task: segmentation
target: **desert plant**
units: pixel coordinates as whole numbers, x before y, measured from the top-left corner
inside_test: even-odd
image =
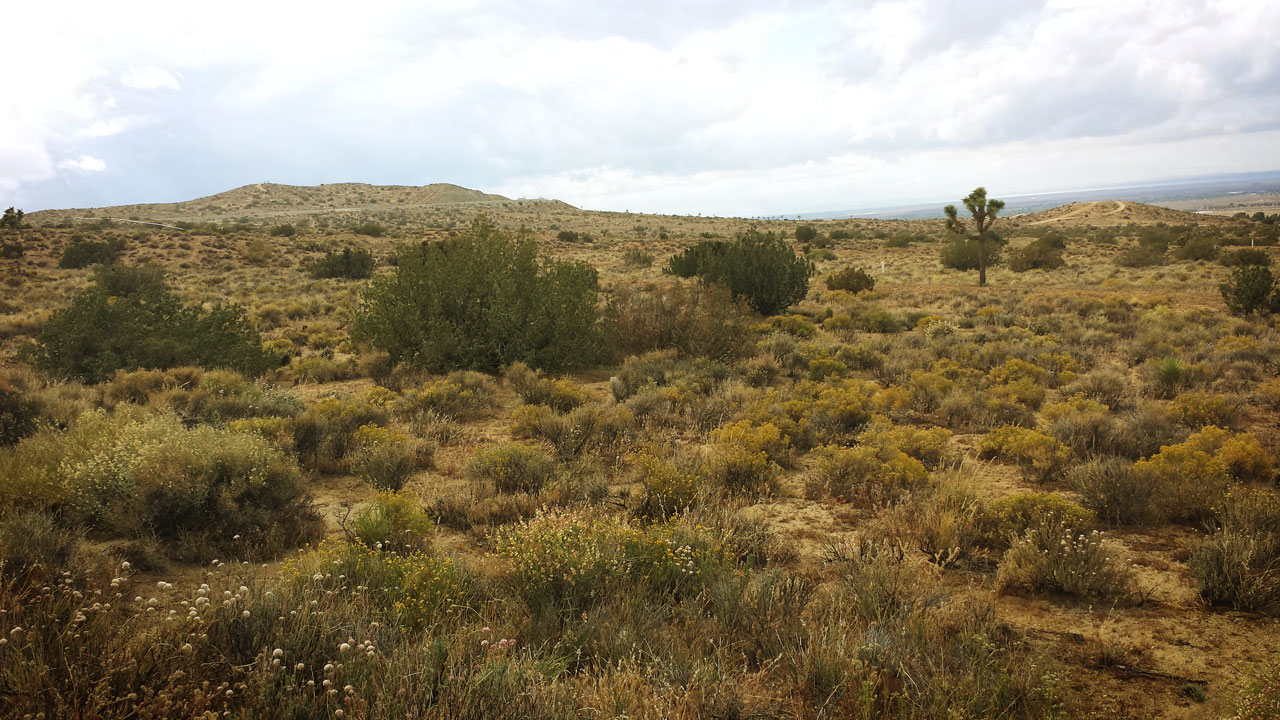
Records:
[[[86,240],[78,236],[73,238],[71,242],[65,249],[59,261],[59,267],[66,269],[78,269],[97,264],[110,264],[116,262],[125,248],[125,241],[119,237],[103,241],[94,241]]]
[[[364,279],[371,277],[374,264],[373,254],[365,249],[346,247],[339,253],[329,252],[310,266],[309,271],[314,278],[324,278]]]
[[[1264,315],[1280,310],[1280,291],[1270,269],[1263,265],[1249,265],[1240,267],[1233,271],[1227,281],[1219,286],[1220,292],[1228,309],[1233,315],[1244,316],[1255,314]]]
[[[278,360],[263,349],[260,338],[239,306],[219,305],[207,311],[197,307],[183,306],[168,287],[158,269],[142,267],[104,266],[98,272],[94,284],[73,298],[71,306],[55,312],[37,335],[35,345],[29,351],[34,365],[60,377],[91,382],[101,382],[117,370],[162,369],[188,365],[229,368],[257,376],[276,364]]]
[[[350,464],[353,471],[372,486],[382,490],[399,491],[416,468],[429,466],[432,458],[432,449],[430,445],[394,430],[370,424],[359,427],[353,434]]]
[[[1222,253],[1218,259],[1220,264],[1227,267],[1260,266],[1269,266],[1273,263],[1270,254],[1265,250],[1253,248],[1244,248],[1238,250]]]
[[[1100,520],[1116,525],[1142,524],[1158,520],[1162,509],[1152,496],[1152,486],[1139,475],[1133,472],[1132,463],[1117,457],[1097,457],[1071,468],[1066,475],[1066,484],[1078,494],[1081,505],[1094,513]]]
[[[1034,269],[1055,269],[1061,267],[1065,264],[1062,254],[1062,250],[1047,239],[1038,239],[1016,250],[1010,255],[1009,268],[1015,272],[1023,272]]]
[[[808,289],[809,279],[814,270],[812,262],[796,255],[783,239],[771,233],[766,234],[752,230],[742,234],[732,243],[714,241],[693,246],[680,255],[672,258],[668,265],[668,272],[685,277],[696,275],[705,282],[722,286],[730,290],[735,296],[744,298],[753,309],[764,315],[773,315],[804,298]]]
[[[976,252],[977,268],[979,272],[979,286],[986,286],[986,270],[989,262],[988,249],[991,228],[1000,212],[1005,206],[1004,201],[993,199],[988,200],[985,188],[978,187],[962,201],[972,216],[974,227],[974,233],[968,233],[963,222],[959,220],[956,207],[948,204],[944,209],[947,220],[947,231],[964,239],[960,242],[971,243]],[[946,249],[944,249],[944,265],[946,262]],[[949,248],[953,250],[957,246],[953,244]]]
[[[1193,550],[1189,563],[1191,571],[1199,583],[1202,596],[1211,603],[1231,606],[1236,609],[1280,613],[1280,497],[1268,490],[1232,491],[1214,511],[1211,537]]]
[[[865,290],[872,290],[875,286],[875,278],[860,268],[848,267],[828,276],[824,281],[829,290],[844,290],[855,293]]]
[[[394,492],[384,492],[377,497],[353,519],[351,530],[357,540],[370,548],[390,552],[425,552],[430,550],[434,525],[414,495],[406,491]]]
[[[589,365],[600,357],[604,344],[598,321],[596,272],[586,264],[538,259],[535,243],[528,236],[513,238],[497,230],[487,219],[477,218],[468,234],[448,242],[423,244],[400,253],[395,274],[375,279],[365,293],[364,303],[355,320],[353,334],[388,352],[394,361],[404,361],[435,372],[459,369],[495,371],[517,360],[551,372]]]
[[[273,225],[269,230],[269,234],[274,237],[292,237],[298,232],[294,225],[287,223]]]
[[[635,355],[655,350],[673,349],[684,355],[728,360],[747,354],[752,336],[752,314],[750,308],[724,288],[690,283],[659,283],[647,288],[615,287],[609,295],[605,315],[605,332],[608,346],[616,356]]]
[[[588,398],[587,393],[568,380],[543,377],[539,372],[531,369],[523,363],[518,362],[513,364],[506,370],[505,379],[524,403],[534,405],[544,405],[560,412],[567,412],[585,403]]]
[[[1064,467],[1070,456],[1069,450],[1055,439],[1037,431],[1014,426],[1004,426],[984,435],[979,444],[981,455],[986,458],[995,458],[1013,461],[1030,470],[1037,481],[1044,482],[1057,477]]]
[[[872,505],[897,499],[906,493],[924,486],[928,480],[928,472],[920,462],[895,448],[823,446],[814,452],[820,461],[806,482],[806,494],[812,498],[832,497],[865,505]]]
[[[475,481],[489,484],[497,493],[525,493],[536,494],[559,476],[559,464],[541,448],[526,444],[512,443],[479,450],[473,456],[465,468],[466,474]]]
[[[1051,516],[1038,521],[1015,540],[1000,561],[998,581],[1002,590],[1018,589],[1034,592],[1047,591],[1086,597],[1114,598],[1127,592],[1132,585],[1132,575],[1116,558],[1106,546],[1101,534],[1096,531],[1083,533],[1062,517]]]

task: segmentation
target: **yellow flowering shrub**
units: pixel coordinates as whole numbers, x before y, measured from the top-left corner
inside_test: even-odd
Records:
[[[781,464],[788,461],[790,450],[788,439],[774,423],[765,423],[761,425],[753,425],[750,421],[743,420],[724,425],[712,431],[711,436],[712,445],[720,449],[739,448],[750,454],[762,454],[770,461]]]
[[[1093,521],[1093,513],[1060,495],[1053,493],[1019,493],[1002,497],[989,503],[983,510],[980,525],[985,544],[991,547],[1005,547],[1013,540],[1035,525],[1057,518],[1066,529],[1079,530]]]
[[[282,569],[282,577],[295,587],[341,592],[353,587],[376,589],[375,601],[367,606],[373,615],[394,622],[411,632],[423,631],[445,617],[460,611],[473,593],[474,579],[458,562],[449,558],[418,552],[396,553],[381,552],[375,548],[330,537],[313,550],[286,563]]]
[[[479,416],[493,407],[495,388],[492,380],[482,373],[471,371],[456,371],[444,377],[427,382],[420,388],[407,391],[396,409],[402,414],[413,414],[427,409],[456,420],[468,420]]]
[[[1069,449],[1054,438],[1034,430],[1013,426],[1003,426],[984,435],[978,445],[983,458],[994,458],[1014,462],[1029,470],[1036,480],[1045,481],[1057,475],[1065,466],[1070,457]]]
[[[884,450],[898,450],[919,461],[928,469],[936,469],[943,465],[951,455],[950,447],[951,431],[938,427],[925,428],[908,425],[870,429],[858,435],[858,443]]]
[[[474,480],[490,484],[497,493],[538,493],[548,484],[554,481],[559,473],[558,463],[546,452],[537,446],[521,443],[511,443],[494,447],[478,449],[466,466],[465,473]]]
[[[1258,482],[1271,480],[1274,474],[1273,462],[1252,434],[1236,434],[1217,427],[1207,427],[1180,443],[1164,447],[1149,459],[1136,462],[1133,473],[1152,485],[1153,491],[1171,519],[1183,521],[1198,521],[1208,518],[1232,481]]]
[[[643,528],[626,520],[582,511],[541,511],[533,517],[499,532],[496,538],[496,553],[510,563],[513,583],[530,603],[550,602],[562,606],[582,607],[618,588],[625,579],[637,583],[655,593],[677,592],[701,582],[709,573],[726,561],[724,551],[705,530],[682,522],[664,523]]]
[[[1239,412],[1236,401],[1228,396],[1197,392],[1188,392],[1177,395],[1171,403],[1172,411],[1181,423],[1191,428],[1202,428],[1208,426],[1230,427],[1235,425]]]
[[[906,492],[924,486],[928,481],[928,472],[920,461],[893,447],[874,447],[868,446],[846,447],[827,445],[815,451],[819,459],[818,465],[806,481],[806,494],[811,498],[833,497],[837,499],[867,505],[896,499]]]
[[[389,552],[429,551],[435,526],[413,494],[406,491],[382,493],[357,515],[352,524],[353,533],[359,541],[372,548]]]
[[[505,379],[525,404],[544,405],[561,412],[567,412],[585,403],[589,398],[587,392],[567,380],[542,377],[541,372],[529,368],[525,363],[516,362],[505,372]]]
[[[640,454],[631,458],[631,464],[638,470],[643,489],[643,493],[638,513],[641,517],[664,518],[695,506],[698,502],[702,485],[702,478],[696,469],[678,467],[676,463],[656,458],[648,454]]]

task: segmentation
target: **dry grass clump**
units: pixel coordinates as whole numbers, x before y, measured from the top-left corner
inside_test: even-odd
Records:
[[[1191,571],[1200,586],[1201,595],[1211,603],[1225,605],[1238,609],[1280,614],[1280,498],[1273,490],[1247,490],[1232,491],[1214,510],[1211,536],[1195,548],[1189,560]]]
[[[583,405],[565,413],[559,413],[545,405],[526,405],[519,408],[512,414],[512,433],[518,437],[545,441],[551,444],[559,457],[566,459],[581,456],[590,452],[618,454],[634,433],[636,421],[633,412],[625,407],[606,407],[595,404]]]
[[[567,412],[585,403],[589,397],[584,391],[568,381],[543,377],[540,371],[533,370],[523,363],[515,363],[507,369],[505,376],[506,382],[512,387],[524,403],[532,405],[543,405],[560,412]]]
[[[446,376],[429,381],[419,387],[406,390],[401,401],[395,404],[394,409],[400,416],[407,416],[426,411],[431,411],[450,418],[464,421],[479,418],[492,409],[496,390],[494,382],[489,376],[473,371],[456,371]]]
[[[434,452],[432,443],[408,436],[397,430],[369,424],[358,427],[353,434],[349,462],[351,469],[367,483],[382,490],[399,491],[415,470],[431,466]]]

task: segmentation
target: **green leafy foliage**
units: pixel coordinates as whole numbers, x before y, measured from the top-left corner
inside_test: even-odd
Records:
[[[16,209],[12,206],[5,210],[2,216],[0,216],[0,230],[15,230],[22,228],[22,220],[25,214],[23,210]]]
[[[339,253],[329,252],[321,259],[315,262],[309,269],[312,276],[318,278],[332,278],[363,279],[371,277],[375,262],[372,253],[364,249],[347,247]]]
[[[424,244],[401,253],[395,274],[375,280],[365,294],[364,303],[355,320],[355,335],[388,352],[393,359],[438,372],[459,369],[495,371],[518,360],[542,370],[559,371],[588,365],[600,357],[604,346],[597,312],[597,273],[587,264],[538,258],[535,242],[527,236],[512,237],[496,229],[486,218],[477,218],[470,233],[449,242]]]
[[[277,363],[262,347],[259,336],[238,306],[218,305],[207,311],[182,305],[166,284],[160,270],[147,267],[103,266],[98,272],[95,283],[75,297],[70,306],[54,313],[37,336],[35,345],[28,348],[29,358],[36,366],[59,377],[90,382],[102,382],[118,370],[165,369],[187,365],[233,369],[256,377]]]
[[[1263,265],[1247,265],[1234,270],[1228,280],[1220,286],[1220,291],[1229,311],[1235,315],[1268,314],[1280,310],[1280,290],[1270,269]]]
[[[782,238],[773,233],[762,233],[752,230],[742,234],[732,243],[717,241],[699,243],[669,260],[666,272],[683,277],[699,276],[705,283],[720,285],[730,290],[734,296],[743,298],[756,311],[765,315],[773,315],[804,298],[814,268],[812,262],[797,255]]]
[[[78,269],[97,264],[110,264],[116,261],[125,248],[125,241],[119,237],[103,241],[91,241],[77,237],[73,237],[72,241],[65,249],[59,261],[59,267],[65,269]]]
[[[1065,264],[1061,249],[1055,245],[1053,239],[1045,238],[1031,242],[1011,253],[1009,263],[1010,269],[1016,272],[1022,272],[1034,269],[1053,269],[1061,267]]]
[[[865,290],[872,290],[875,286],[875,278],[860,268],[847,267],[825,278],[825,284],[829,290],[844,290],[855,293]]]

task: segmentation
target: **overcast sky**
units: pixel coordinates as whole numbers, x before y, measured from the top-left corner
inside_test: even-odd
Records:
[[[755,216],[959,198],[981,183],[995,195],[1090,187],[1206,173],[1280,169],[1280,2],[1273,0],[1064,0],[912,0],[885,2],[439,0],[428,2],[63,2],[49,0],[8,5],[0,51],[0,204],[34,209],[185,200],[256,182],[307,184],[350,181],[409,185],[448,182],[515,197],[552,197],[589,209]]]

